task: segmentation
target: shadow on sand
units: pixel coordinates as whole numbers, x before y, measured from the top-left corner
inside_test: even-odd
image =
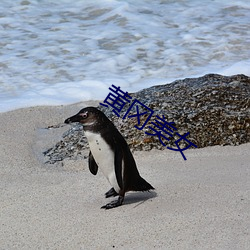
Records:
[[[154,191],[147,191],[143,192],[135,192],[127,193],[125,197],[123,205],[134,204],[134,208],[142,204],[148,200],[157,197],[157,193]]]

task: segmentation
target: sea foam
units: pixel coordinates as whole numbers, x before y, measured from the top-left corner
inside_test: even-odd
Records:
[[[0,112],[37,105],[59,105],[88,100],[103,100],[108,92],[108,87],[112,85],[120,86],[124,91],[133,92],[154,85],[168,83],[176,79],[199,76],[209,73],[218,73],[226,75],[241,74],[250,75],[250,33],[249,24],[250,2],[226,0],[204,1],[193,0],[187,1],[131,1],[121,1],[109,0],[95,1],[77,0],[73,2],[68,0],[54,2],[49,0],[33,1],[12,1],[2,0],[0,8],[0,33],[1,37],[0,60],[1,79],[0,84]]]

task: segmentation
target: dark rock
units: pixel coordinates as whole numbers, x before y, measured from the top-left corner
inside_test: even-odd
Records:
[[[200,148],[208,146],[221,145],[238,145],[244,143],[250,142],[250,78],[244,75],[237,75],[229,77],[212,74],[197,78],[189,78],[182,80],[178,80],[170,84],[155,86],[142,90],[136,93],[131,93],[132,100],[136,99],[154,111],[153,115],[143,130],[139,130],[134,127],[137,123],[136,118],[128,119],[122,119],[131,103],[126,105],[120,113],[120,119],[115,115],[111,108],[99,107],[114,123],[118,129],[124,136],[132,150],[137,150],[166,149],[167,146],[176,148],[174,143],[179,137],[177,136],[169,137],[170,140],[163,139],[165,147],[161,144],[157,136],[148,136],[145,132],[153,133],[148,126],[152,126],[151,122],[155,120],[158,114],[161,118],[163,114],[167,122],[174,122],[179,134],[190,133],[186,138],[195,144]],[[80,156],[83,149],[87,147],[86,141],[82,129],[78,126],[72,128],[63,136],[63,140],[44,153],[50,159],[49,162],[55,162],[55,159],[76,158]],[[186,143],[181,141],[179,145],[185,148]],[[141,120],[145,121],[146,117]]]

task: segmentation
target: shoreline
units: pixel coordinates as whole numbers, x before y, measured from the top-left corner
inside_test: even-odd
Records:
[[[43,150],[57,141],[67,127],[63,127],[58,129],[46,130],[46,137],[43,130],[47,126],[60,123],[83,107],[96,104],[96,102],[85,102],[66,106],[49,106],[33,107],[0,113],[1,138],[0,163],[1,213],[0,246],[4,249],[107,249],[114,248],[123,249],[127,248],[134,249],[142,248],[147,249],[202,249],[246,249],[250,241],[249,229],[250,209],[249,195],[250,185],[249,181],[250,143],[242,144],[238,146],[216,146],[199,149],[193,149],[185,151],[188,161],[184,161],[180,154],[166,150],[137,151],[133,153],[141,175],[156,188],[155,192],[145,193],[127,193],[123,207],[105,211],[99,208],[107,202],[103,195],[110,187],[100,171],[95,177],[88,170],[87,159],[79,160],[65,160],[63,165],[44,165],[37,157]]]

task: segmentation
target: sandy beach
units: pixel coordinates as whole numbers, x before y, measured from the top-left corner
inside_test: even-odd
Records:
[[[134,155],[141,175],[156,188],[154,192],[136,193],[127,193],[123,206],[108,211],[99,208],[108,202],[103,195],[110,187],[107,181],[100,171],[95,177],[88,170],[87,159],[79,161],[66,160],[61,164],[54,165],[43,164],[42,152],[56,143],[68,127],[49,130],[45,128],[62,122],[85,106],[94,105],[90,101],[67,106],[26,108],[0,114],[1,139],[0,162],[0,249],[10,250],[17,249],[140,249],[250,249],[250,143],[237,146],[217,146],[200,149],[192,149],[184,152],[188,160],[184,161],[180,154],[167,150],[163,151],[135,152]]]

